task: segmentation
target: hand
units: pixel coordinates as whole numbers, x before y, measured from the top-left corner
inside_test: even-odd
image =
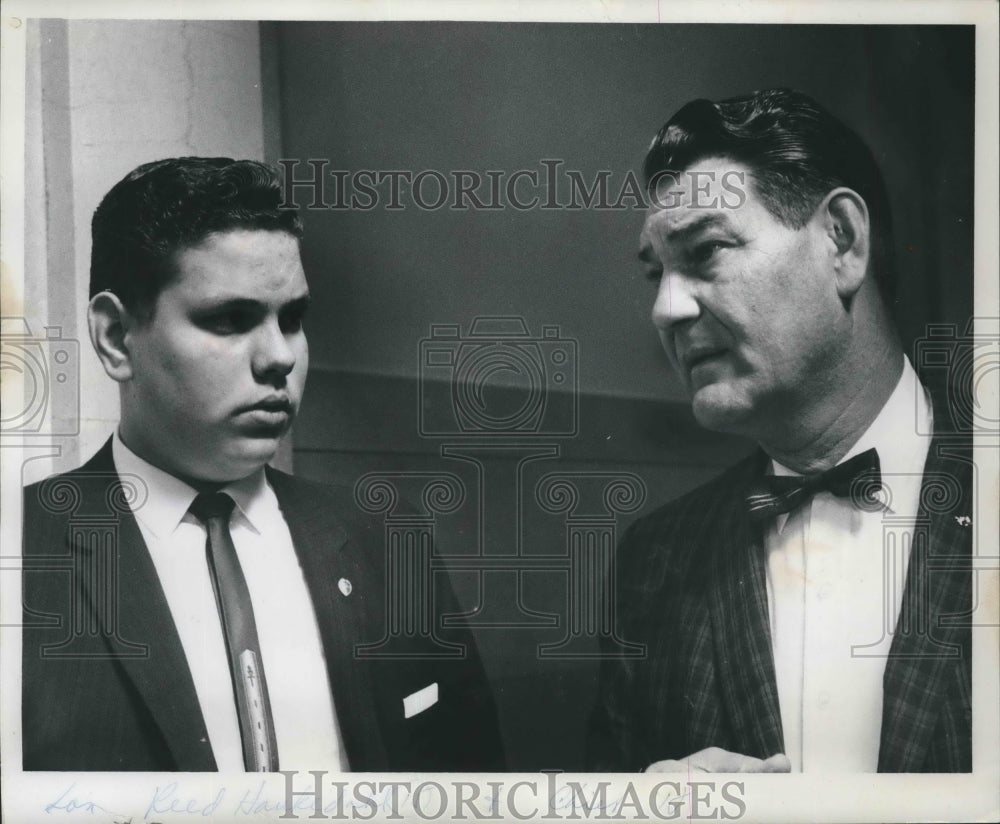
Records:
[[[785,754],[776,754],[764,760],[735,753],[716,747],[711,747],[679,760],[666,760],[654,762],[644,772],[682,772],[695,771],[715,773],[749,773],[753,772],[772,773],[787,773],[791,771],[791,763]]]

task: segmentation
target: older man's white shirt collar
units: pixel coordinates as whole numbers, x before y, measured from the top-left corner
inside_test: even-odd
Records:
[[[112,451],[115,467],[120,475],[135,475],[145,483],[146,495],[140,495],[133,512],[138,520],[159,540],[171,535],[185,518],[197,492],[193,487],[140,457],[126,446],[117,431],[113,435]],[[268,498],[265,493],[266,481],[263,468],[246,477],[232,483],[219,490],[233,497],[236,505],[233,516],[241,518],[250,529],[257,533],[268,516]]]
[[[905,502],[913,491],[918,496],[932,431],[933,415],[929,394],[920,382],[908,359],[904,357],[902,374],[893,393],[875,420],[843,459],[846,460],[871,448],[878,450],[882,476],[885,480],[885,486],[895,500]]]
[[[909,500],[914,487],[919,491],[933,424],[932,407],[927,392],[920,382],[908,359],[904,355],[902,372],[893,392],[873,422],[839,462],[841,463],[871,448],[877,448],[882,475],[895,501]],[[798,473],[771,459],[772,472],[776,475],[797,475]]]

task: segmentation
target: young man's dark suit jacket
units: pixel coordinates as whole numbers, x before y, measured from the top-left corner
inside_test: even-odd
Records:
[[[152,561],[134,516],[123,503],[109,441],[85,467],[25,488],[24,592],[25,624],[23,655],[23,764],[25,770],[80,770],[215,771],[216,765],[186,659]],[[503,769],[503,759],[493,700],[471,636],[461,631],[446,640],[467,644],[465,659],[372,660],[355,658],[355,645],[381,641],[385,634],[385,530],[381,519],[362,516],[349,491],[307,482],[268,468],[268,476],[289,527],[316,613],[345,750],[353,771],[442,771]],[[110,614],[101,583],[107,577],[92,553],[115,553],[118,579],[110,586],[117,599],[117,637],[149,648],[143,657],[108,657],[109,651],[125,649],[104,627],[81,633],[72,646],[57,651],[74,657],[43,655],[43,650],[68,638],[73,607],[85,621]],[[86,516],[106,516],[118,509],[118,538],[111,547],[68,546],[69,511],[78,528]],[[435,682],[440,686],[436,705],[405,719],[403,698]],[[436,614],[457,610],[449,586],[438,580]],[[82,570],[98,568],[96,576],[69,574],[73,562]],[[349,596],[337,585],[342,577],[353,584]]]
[[[647,646],[645,658],[610,662],[602,666],[600,694],[590,725],[587,759],[592,770],[637,771],[663,759],[679,759],[712,746],[759,758],[785,752],[769,627],[763,533],[748,517],[744,499],[748,486],[766,470],[766,456],[760,451],[706,485],[637,521],[623,537],[617,559],[619,636]],[[929,544],[915,544],[911,552],[902,605],[883,679],[883,710],[878,767],[879,772],[971,772],[971,638],[968,614],[972,607],[970,562],[973,506],[970,441],[941,437],[940,425],[951,418],[942,393],[935,393],[935,430],[922,481],[920,515],[929,521]]]

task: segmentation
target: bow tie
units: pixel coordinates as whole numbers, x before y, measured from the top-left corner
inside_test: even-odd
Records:
[[[788,513],[809,501],[817,493],[827,491],[839,497],[850,497],[853,504],[870,512],[882,506],[877,496],[882,486],[879,460],[877,450],[872,448],[820,474],[808,476],[763,476],[751,487],[746,498],[749,515],[754,521],[765,521],[780,514]]]

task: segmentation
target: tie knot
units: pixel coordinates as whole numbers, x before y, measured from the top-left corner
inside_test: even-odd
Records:
[[[873,484],[881,487],[880,463],[877,450],[873,448],[863,452],[819,475],[809,479],[818,489],[825,489],[840,497],[849,497],[857,504],[871,503],[868,499]]]
[[[197,496],[189,508],[190,512],[205,525],[210,519],[223,518],[228,519],[232,512],[236,502],[227,494],[220,492],[213,493],[202,493]]]

